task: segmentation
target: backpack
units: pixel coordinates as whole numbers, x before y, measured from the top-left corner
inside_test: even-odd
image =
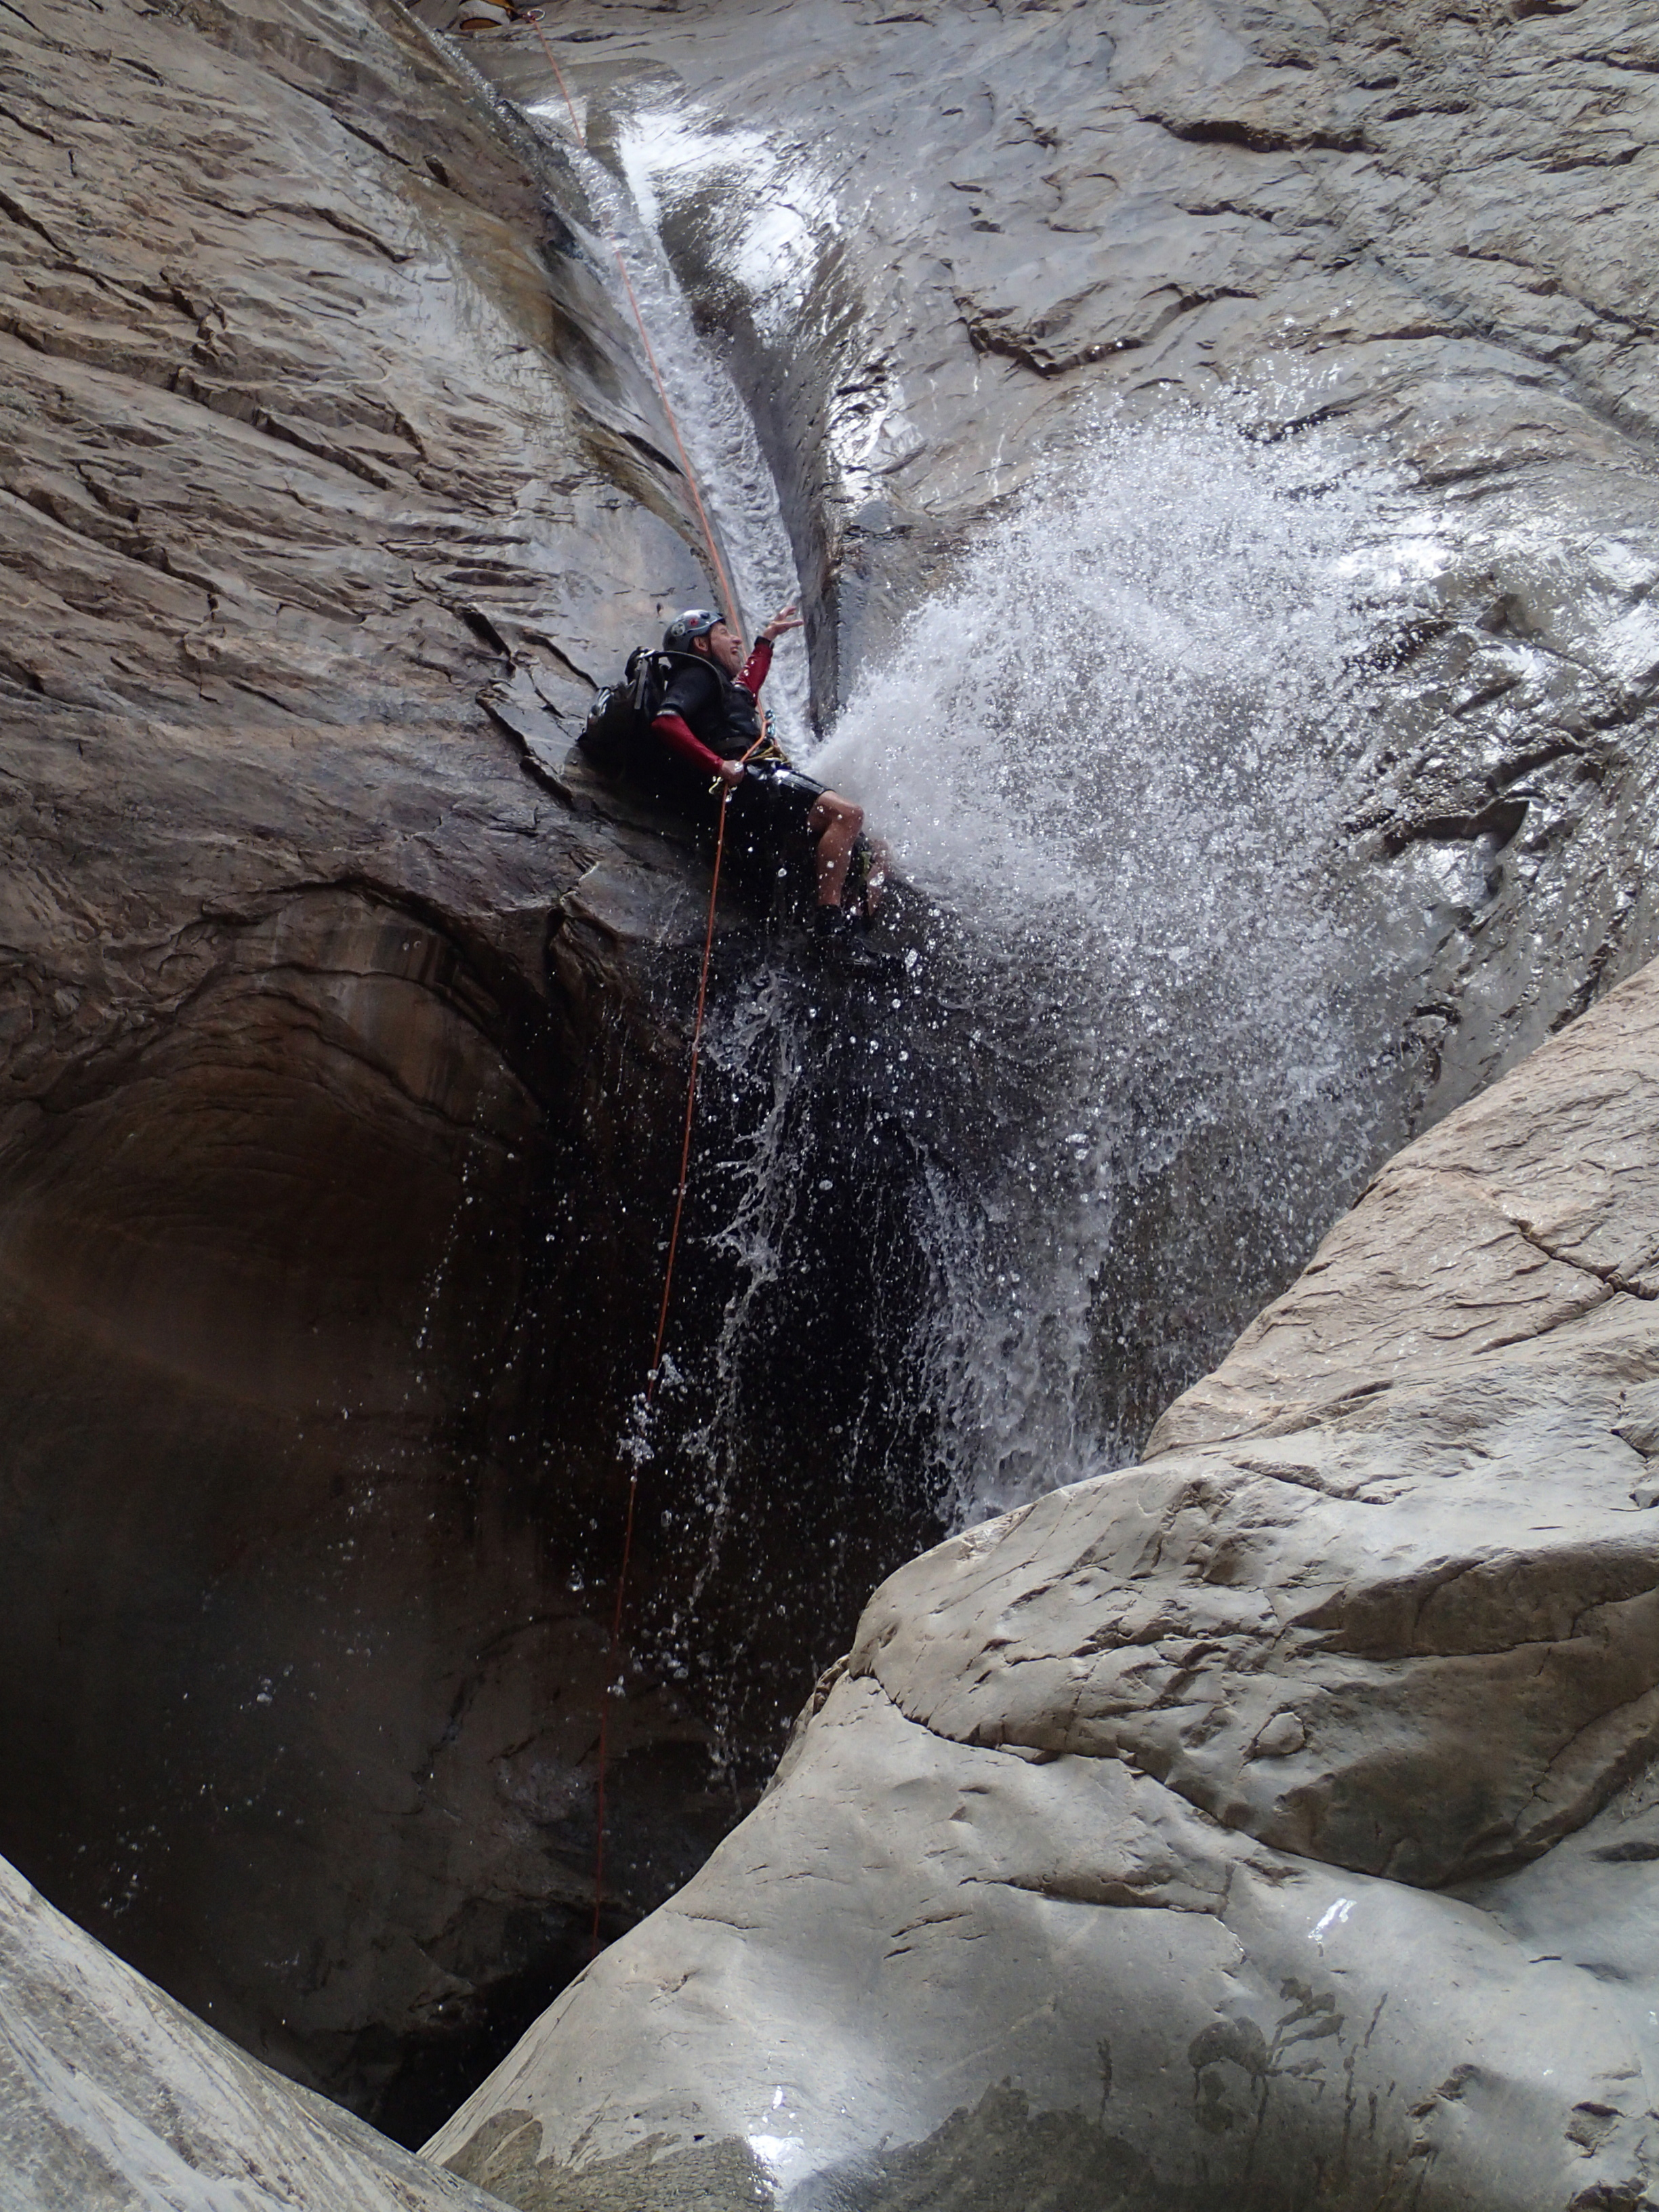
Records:
[[[622,682],[599,692],[577,743],[592,764],[606,775],[648,779],[662,763],[664,749],[649,728],[673,672],[673,658],[665,653],[638,647],[629,656]]]

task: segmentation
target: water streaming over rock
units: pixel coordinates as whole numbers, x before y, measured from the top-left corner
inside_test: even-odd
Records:
[[[900,871],[957,918],[955,951],[979,1012],[966,1051],[1006,1064],[979,1200],[984,1234],[945,1259],[952,1303],[937,1376],[957,1510],[970,1518],[1131,1455],[1157,1413],[1304,1259],[1370,1163],[1384,1114],[1390,995],[1377,949],[1340,884],[1343,783],[1375,732],[1367,671],[1382,634],[1398,619],[1400,490],[1322,437],[1263,444],[1218,414],[1095,427],[1035,483],[908,625],[890,665],[868,672],[812,767],[861,799],[893,846]]]
[[[606,257],[599,264],[620,296],[617,304],[631,318],[635,301],[650,337],[652,353],[738,603],[734,613],[745,635],[751,638],[770,615],[801,596],[793,554],[781,519],[775,486],[763,457],[748,410],[714,347],[702,338],[656,233],[660,215],[643,145],[636,134],[623,133],[619,147],[622,179],[570,139],[562,98],[529,111],[539,127],[564,147],[597,213],[624,258],[632,299],[628,298]],[[781,658],[769,687],[768,702],[785,740],[798,747],[807,737],[807,686],[803,660],[799,654]]]
[[[1133,1455],[1156,1414],[1300,1263],[1373,1164],[1391,1109],[1395,1013],[1381,950],[1340,870],[1344,782],[1372,734],[1368,669],[1411,596],[1397,568],[1407,500],[1327,434],[1259,440],[1243,408],[1081,427],[909,621],[888,665],[866,670],[836,726],[814,744],[797,647],[778,656],[787,736],[817,775],[861,799],[902,879],[882,927],[889,971],[849,983],[823,973],[778,890],[769,958],[716,976],[686,1244],[662,1389],[646,1437],[660,1571],[640,1602],[638,1650],[661,1672],[691,1685],[737,1759],[772,1741],[799,1692],[800,1622],[817,1619],[836,1647],[872,1579],[934,1534]],[[653,231],[659,167],[685,154],[657,125],[617,141],[617,176],[583,155],[586,185],[623,244],[682,429],[747,606],[793,596],[791,550],[750,421],[711,339],[700,336]]]

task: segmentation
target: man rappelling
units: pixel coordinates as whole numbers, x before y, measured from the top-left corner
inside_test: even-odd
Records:
[[[860,845],[864,811],[857,804],[814,781],[793,766],[770,733],[758,700],[777,637],[802,625],[793,605],[771,618],[746,659],[740,640],[719,611],[688,609],[667,626],[661,649],[672,668],[648,726],[669,757],[664,793],[693,816],[708,812],[711,778],[718,779],[728,811],[727,837],[750,854],[782,859],[803,842],[812,848],[816,891],[815,933],[821,945],[839,965],[859,968],[878,964],[861,937],[881,890],[881,870],[877,861],[854,896],[848,897],[849,872],[869,857]]]

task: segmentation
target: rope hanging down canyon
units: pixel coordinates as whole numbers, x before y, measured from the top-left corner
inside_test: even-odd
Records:
[[[701,1050],[730,789],[722,792],[695,1012],[680,1160],[656,1333],[643,1400],[647,1412],[653,1401],[661,1367],[689,1176]],[[611,1624],[605,1683],[600,1693],[596,1760],[596,1824],[591,1952],[599,1951],[606,1830],[605,1790],[609,1712],[621,1660],[621,1637],[631,1556],[640,1477],[637,1462],[630,1466],[622,1554]],[[618,236],[607,224],[606,234],[639,333],[641,347],[670,430],[729,621],[736,627],[738,604],[665,383]],[[568,111],[575,143],[585,148],[585,137],[575,104],[538,13],[532,20]]]

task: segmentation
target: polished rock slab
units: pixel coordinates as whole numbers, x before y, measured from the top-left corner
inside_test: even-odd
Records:
[[[337,2107],[276,2075],[201,2022],[55,1911],[9,1867],[0,1862],[0,2206],[21,2212],[485,2212],[490,2200],[475,2189],[422,2167],[413,2157]]]

